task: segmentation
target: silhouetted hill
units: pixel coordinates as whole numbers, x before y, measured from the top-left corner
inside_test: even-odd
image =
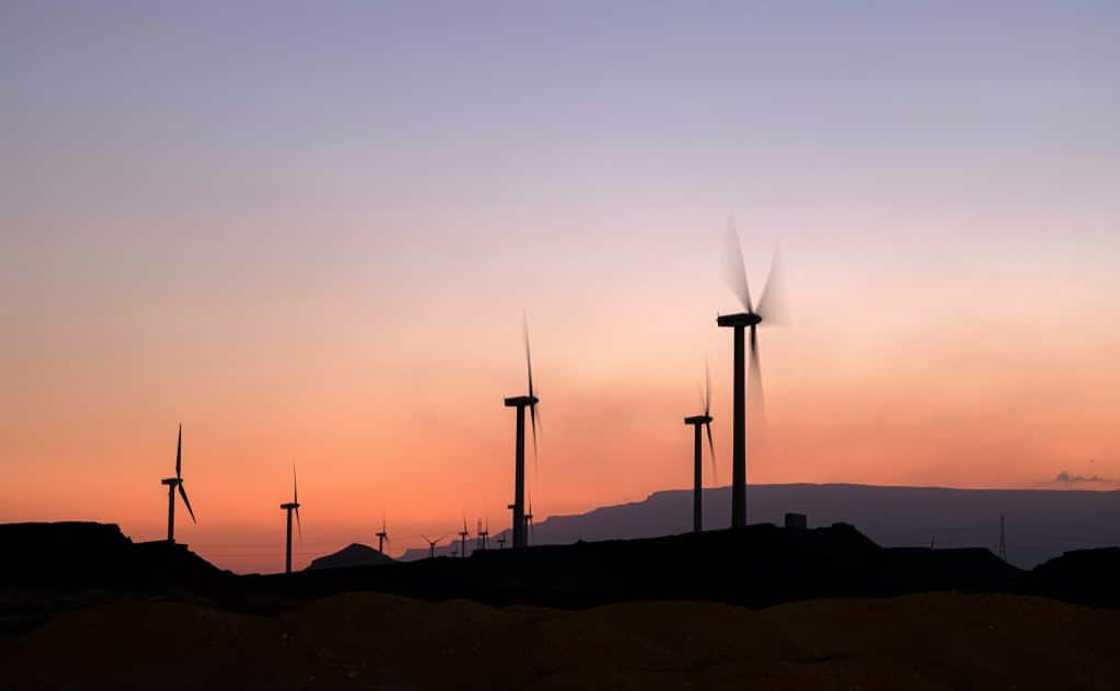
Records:
[[[117,525],[86,522],[0,524],[0,548],[4,556],[4,568],[0,570],[0,584],[43,586],[80,584],[86,586],[125,586],[136,589],[178,587],[198,589],[232,574],[218,569],[187,549],[186,545],[162,542],[134,543],[122,533]]]
[[[394,560],[371,547],[357,543],[353,543],[337,552],[314,559],[307,568],[311,570],[360,566],[373,566],[393,563]]]
[[[1120,607],[1120,547],[1106,548],[1068,552],[1037,567],[1023,579],[1022,590],[1026,592],[1042,593],[1068,601],[1090,605]]]
[[[181,544],[161,542],[134,543],[122,534],[117,525],[81,522],[0,524],[0,565],[0,632],[24,630],[65,609],[130,597],[208,598],[228,593],[236,576],[213,566]]]
[[[1092,604],[1118,605],[1120,549],[1070,553],[1027,575],[983,549],[882,548],[848,523],[825,527],[803,530],[756,523],[740,530],[720,530],[632,540],[614,540],[477,552],[466,558],[445,558],[311,569],[291,574],[237,576],[216,569],[182,545],[162,542],[132,543],[116,527],[91,524],[27,524],[0,526],[0,551],[6,559],[0,582],[0,633],[26,630],[67,609],[125,599],[170,599],[208,602],[237,612],[276,613],[302,602],[348,592],[373,591],[429,600],[467,599],[494,605],[532,605],[576,609],[622,602],[686,600],[764,607],[801,600],[838,597],[878,597],[937,591],[1041,594]],[[361,557],[372,549],[357,545],[331,557]]]
[[[480,551],[467,558],[439,558],[380,566],[302,572],[297,574],[243,577],[245,595],[262,608],[289,598],[320,597],[347,591],[373,590],[435,600],[463,598],[498,605],[527,604],[578,609],[615,602],[643,600],[705,600],[757,606],[817,597],[887,595],[946,589],[1003,591],[1009,589],[1021,572],[983,550],[883,549],[847,524],[807,530],[791,530],[764,523],[736,531],[727,530],[636,540],[580,542],[571,545]]]
[[[785,512],[806,513],[812,526],[829,525],[838,521],[853,524],[878,544],[890,547],[924,547],[935,537],[938,548],[984,547],[994,551],[998,544],[1000,514],[1006,515],[1008,561],[1022,568],[1030,568],[1067,551],[1120,544],[1120,492],[1061,490],[987,490],[833,484],[787,484],[779,485],[754,485],[748,488],[749,522],[781,524]],[[654,493],[643,501],[599,508],[583,514],[555,516],[538,522],[533,532],[534,544],[565,544],[581,540],[644,538],[686,532],[691,528],[692,490],[672,490]],[[717,529],[729,526],[730,495],[728,487],[704,490],[704,526]],[[427,548],[408,550],[402,560],[427,558]],[[448,555],[448,547],[441,547],[436,554]]]

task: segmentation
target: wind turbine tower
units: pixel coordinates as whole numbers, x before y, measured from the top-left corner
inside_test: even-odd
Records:
[[[752,302],[737,232],[729,226],[725,251],[725,270],[728,284],[739,299],[746,311],[741,313],[717,316],[717,326],[733,329],[734,339],[732,477],[732,528],[743,528],[746,524],[747,449],[745,359],[745,341],[749,329],[750,355],[750,377],[757,400],[756,411],[762,412],[761,368],[758,354],[757,327],[765,321],[779,322],[781,294],[778,254],[775,253],[766,285],[757,306]]]
[[[181,473],[182,457],[181,451],[182,429],[179,424],[175,467],[176,477],[162,479],[161,484],[168,486],[168,518],[167,543],[175,543],[174,534],[175,522],[174,518],[175,510],[175,495],[177,490],[183,501],[186,508],[194,523],[197,522],[185,490]]]
[[[715,465],[714,446],[712,438],[711,423],[713,419],[710,415],[710,375],[706,368],[706,386],[703,400],[704,410],[703,415],[686,417],[684,421],[686,425],[691,425],[694,429],[694,486],[693,509],[693,532],[699,532],[703,531],[702,497],[703,482],[702,477],[702,428],[706,430],[713,471],[713,481],[715,477]]]
[[[512,526],[513,548],[526,547],[525,515],[525,408],[529,409],[531,419],[534,453],[537,454],[537,406],[539,399],[535,396],[533,383],[529,337],[526,323],[524,329],[524,334],[528,379],[528,395],[504,398],[505,407],[516,407],[515,474],[514,502],[506,507],[513,511]]]
[[[299,512],[298,491],[296,472],[293,465],[293,498],[291,502],[285,503],[280,505],[281,509],[286,511],[286,541],[285,564],[285,573],[290,575],[292,568],[292,518],[294,512],[300,536],[302,538],[302,530]]]

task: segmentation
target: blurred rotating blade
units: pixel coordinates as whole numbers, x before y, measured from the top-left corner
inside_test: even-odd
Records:
[[[750,357],[748,391],[748,406],[752,419],[757,414],[755,429],[761,431],[765,425],[765,408],[760,360],[757,338],[757,327],[753,325],[750,329]]]
[[[712,469],[712,476],[713,484],[718,484],[718,474],[711,428],[711,422],[709,421],[705,423],[705,427],[707,434],[707,438]]]
[[[757,312],[766,324],[781,324],[788,320],[783,264],[780,249],[776,249],[772,259],[770,271],[765,285],[757,306]]]
[[[753,312],[751,297],[743,259],[742,250],[738,234],[734,227],[733,222],[729,220],[728,228],[725,235],[723,264],[725,280],[728,286],[740,301],[747,312]]]
[[[530,340],[527,321],[527,317],[523,312],[523,332],[525,347],[528,381],[528,394],[530,399],[534,399],[536,392],[534,388],[532,368]],[[538,448],[538,434],[537,409],[535,401],[531,401],[529,406],[530,410],[532,439],[533,443],[534,459],[534,464],[537,464]]]
[[[710,416],[711,398],[711,382],[710,369],[707,360],[705,360],[705,386],[703,402],[704,416]]]
[[[182,428],[181,423],[179,426],[177,443],[176,460],[176,477],[181,479],[181,436]]]

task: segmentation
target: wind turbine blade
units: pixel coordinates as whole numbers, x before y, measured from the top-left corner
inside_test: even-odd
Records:
[[[527,366],[528,380],[529,396],[532,397],[534,392],[532,372],[531,353],[527,316],[523,312],[523,332],[525,347]]]
[[[756,428],[759,432],[765,427],[765,409],[761,369],[756,327],[752,326],[750,330],[750,353],[748,403],[751,412],[756,413],[759,419]]]
[[[297,483],[296,468],[293,462],[293,503],[298,504],[298,487]]]
[[[178,491],[192,519],[192,522],[197,523],[194,513],[184,488],[182,481],[178,482]]]
[[[302,529],[299,508],[298,504],[294,509],[297,524],[297,528],[299,539],[302,543]]]
[[[539,467],[538,430],[538,416],[536,404],[530,404],[531,427],[533,447],[534,472],[539,474]]]
[[[176,477],[181,479],[181,436],[182,428],[180,423],[179,427],[177,444],[176,461]]]
[[[714,484],[718,484],[718,475],[714,450],[714,446],[711,428],[711,423],[710,421],[705,424],[712,468],[712,478]]]
[[[705,381],[704,404],[704,415],[707,416],[710,414],[711,395],[711,382],[710,369],[707,360],[705,360]]]
[[[733,222],[729,220],[728,228],[725,236],[724,251],[724,271],[725,279],[729,287],[740,301],[747,312],[753,312],[752,304],[739,237],[734,227]]]
[[[780,250],[776,249],[772,259],[770,271],[764,288],[758,303],[757,313],[763,318],[764,322],[772,324],[782,324],[788,319],[785,295],[785,287],[783,266]]]

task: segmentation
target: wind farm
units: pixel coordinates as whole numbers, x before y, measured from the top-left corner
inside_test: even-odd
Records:
[[[5,169],[0,224],[0,689],[463,689],[1064,689],[1114,691],[1120,675],[1120,376],[1118,151],[1120,6],[1115,3],[656,3],[269,3],[55,3],[11,0],[0,21]]]

